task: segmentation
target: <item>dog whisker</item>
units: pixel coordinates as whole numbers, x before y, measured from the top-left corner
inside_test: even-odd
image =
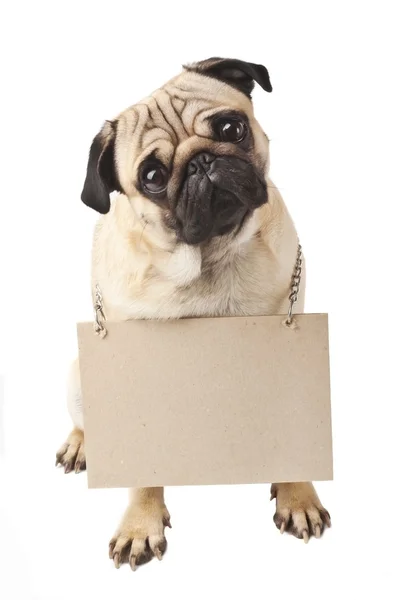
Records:
[[[139,245],[141,245],[143,238],[144,232],[148,224],[146,221],[143,226],[139,242]]]

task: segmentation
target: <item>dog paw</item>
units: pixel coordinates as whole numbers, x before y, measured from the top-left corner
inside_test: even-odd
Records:
[[[165,505],[148,503],[142,504],[131,505],[128,509],[117,532],[110,542],[109,547],[109,556],[113,561],[116,568],[118,568],[124,563],[129,563],[131,569],[135,571],[137,567],[148,562],[154,557],[161,561],[167,548],[167,542],[164,532],[166,526],[171,527],[170,520],[170,516]]]
[[[62,466],[66,474],[74,470],[77,473],[86,470],[86,463],[84,445],[84,435],[83,431],[76,428],[71,432],[66,441],[59,450],[56,455],[56,466]]]
[[[279,484],[273,484],[271,488],[271,499],[276,498],[276,511],[273,518],[274,522],[281,533],[288,532],[307,543],[312,535],[319,539],[325,528],[331,526],[331,521],[329,513],[322,505],[311,483],[281,483]]]

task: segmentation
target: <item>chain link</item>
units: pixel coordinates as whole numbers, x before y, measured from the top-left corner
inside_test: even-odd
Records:
[[[291,289],[289,297],[289,302],[290,302],[286,321],[285,322],[286,325],[291,325],[293,320],[293,307],[298,299],[298,295],[300,286],[301,279],[302,265],[302,248],[299,242],[298,244],[297,255],[294,269],[291,282]]]
[[[103,324],[105,320],[105,316],[103,310],[103,298],[100,289],[99,285],[96,285],[95,292],[95,306],[94,304],[95,312],[95,322],[94,327],[96,335],[97,334],[102,338],[106,336],[107,331]]]

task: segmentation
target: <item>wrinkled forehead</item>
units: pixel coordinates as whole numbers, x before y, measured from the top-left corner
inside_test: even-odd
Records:
[[[210,134],[210,117],[218,112],[231,111],[244,112],[251,120],[253,113],[251,101],[242,93],[229,85],[211,77],[189,72],[183,72],[147,97],[120,114],[118,118],[116,143],[118,171],[135,168],[149,155],[153,153],[166,164],[170,163],[178,148],[184,152],[187,146],[197,144],[194,138],[198,138],[198,143],[205,145]]]

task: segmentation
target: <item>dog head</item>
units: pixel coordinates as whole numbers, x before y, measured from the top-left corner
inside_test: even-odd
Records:
[[[218,236],[239,232],[251,214],[268,200],[266,179],[269,165],[269,148],[268,139],[253,115],[251,93],[256,81],[265,91],[272,91],[268,72],[264,66],[232,59],[211,58],[207,60],[185,66],[183,72],[137,104],[127,109],[111,121],[107,121],[91,143],[86,178],[81,197],[85,204],[103,214],[110,210],[110,193],[116,191],[127,195],[138,221],[152,229],[179,242],[191,245],[203,244]]]

